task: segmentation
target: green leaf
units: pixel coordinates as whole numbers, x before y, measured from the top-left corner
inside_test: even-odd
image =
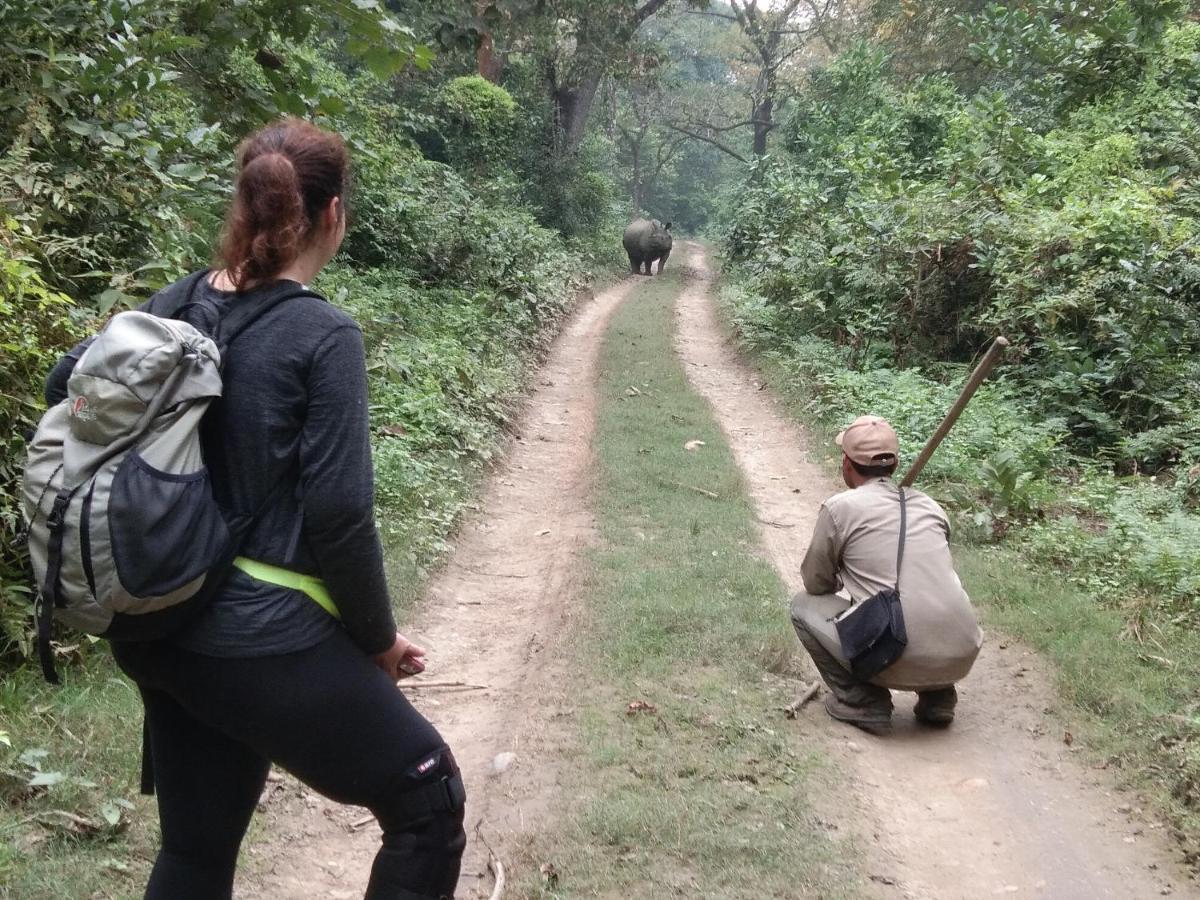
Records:
[[[194,181],[204,177],[206,173],[204,168],[200,165],[195,163],[177,163],[168,167],[167,172],[170,176],[181,179]]]
[[[399,71],[405,63],[405,56],[387,47],[376,46],[364,51],[362,58],[364,63],[375,76],[382,79],[387,78]]]
[[[347,108],[345,101],[341,98],[333,95],[325,95],[320,98],[317,109],[322,114],[334,116],[344,113]]]
[[[107,314],[116,305],[126,299],[126,295],[121,291],[113,288],[109,288],[100,294],[97,300],[98,309],[101,314]]]

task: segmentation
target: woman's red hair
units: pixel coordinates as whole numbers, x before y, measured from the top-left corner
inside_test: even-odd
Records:
[[[256,283],[273,279],[300,255],[309,241],[316,223],[334,197],[343,197],[348,186],[349,160],[344,138],[299,119],[287,118],[263,128],[242,141],[237,150],[238,175],[233,200],[228,212],[219,252],[220,262],[239,292]]]

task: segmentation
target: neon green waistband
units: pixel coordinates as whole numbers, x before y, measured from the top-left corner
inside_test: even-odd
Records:
[[[340,613],[322,580],[314,576],[306,575],[272,565],[242,557],[236,557],[233,566],[255,579],[267,583],[299,591],[305,594],[335,618],[340,620]]]

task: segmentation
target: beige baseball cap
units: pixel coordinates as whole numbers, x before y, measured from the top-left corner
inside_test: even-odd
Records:
[[[874,466],[889,465],[898,461],[899,444],[897,434],[887,421],[877,416],[864,415],[857,418],[835,437],[835,442],[852,461],[862,466]]]

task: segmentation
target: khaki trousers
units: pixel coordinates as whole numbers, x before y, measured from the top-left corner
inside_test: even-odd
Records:
[[[859,679],[850,672],[848,663],[843,654],[834,621],[837,615],[851,606],[851,600],[835,594],[813,595],[802,591],[796,594],[791,605],[791,618],[799,640],[811,656],[814,664],[829,688],[838,699],[851,706],[872,709],[890,713],[893,707],[891,693],[887,688]]]

